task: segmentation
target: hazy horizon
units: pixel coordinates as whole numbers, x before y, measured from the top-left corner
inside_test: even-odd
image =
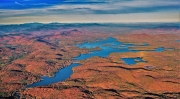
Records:
[[[0,25],[14,25],[29,24],[37,24],[35,23],[40,24],[103,24],[101,25],[106,24],[125,24],[123,25],[128,24],[166,24],[164,23],[169,24],[175,24],[180,22],[63,22],[65,23],[61,22],[26,22],[24,23],[0,23]]]

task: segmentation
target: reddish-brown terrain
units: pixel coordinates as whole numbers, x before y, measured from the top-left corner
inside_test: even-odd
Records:
[[[14,96],[15,92],[19,94],[21,98],[34,99],[94,99],[118,99],[131,98],[138,99],[167,98],[167,99],[180,98],[180,42],[176,42],[180,39],[180,30],[147,29],[130,31],[126,33],[121,33],[121,31],[114,33],[109,32],[91,31],[87,29],[75,29],[65,29],[41,31],[34,31],[30,34],[8,35],[0,37],[0,97],[7,97]],[[135,43],[139,45],[146,43],[150,44],[151,46],[137,46],[130,48],[134,50],[140,50],[140,52],[134,53],[130,52],[124,53],[111,53],[107,58],[99,57],[93,57],[79,62],[83,65],[73,68],[73,73],[70,78],[63,82],[59,82],[51,85],[25,89],[26,86],[30,84],[41,80],[41,76],[53,76],[60,69],[70,65],[74,61],[73,58],[85,53],[89,53],[90,50],[84,48],[81,49],[74,45],[84,42],[90,42],[102,38],[106,38],[109,37],[113,37],[118,39],[119,41],[129,43]],[[148,62],[140,62],[134,65],[128,65],[120,58],[135,58],[139,57]],[[170,48],[171,49],[161,52],[151,52],[158,47]],[[99,48],[91,50],[100,50]],[[152,68],[147,68],[148,65]]]

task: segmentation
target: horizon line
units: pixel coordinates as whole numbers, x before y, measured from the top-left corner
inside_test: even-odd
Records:
[[[173,22],[32,22],[18,23],[0,23],[0,25],[17,25],[30,24],[36,23],[43,24],[50,24],[54,23],[61,24],[128,24],[141,23],[180,23],[175,21]]]

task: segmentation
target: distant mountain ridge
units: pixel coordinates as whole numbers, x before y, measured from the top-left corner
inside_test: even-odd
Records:
[[[178,23],[59,23],[55,22],[46,24],[35,22],[31,23],[18,24],[6,25],[0,25],[0,35],[4,35],[11,34],[14,32],[23,33],[24,31],[28,32],[27,31],[31,32],[34,31],[49,30],[53,30],[69,28],[75,28],[92,27],[106,27],[113,28],[122,28],[139,29],[164,29],[168,30],[169,29],[173,29],[177,30],[180,29],[180,24]]]

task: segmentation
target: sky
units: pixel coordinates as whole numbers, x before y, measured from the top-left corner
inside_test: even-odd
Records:
[[[0,0],[0,24],[17,24],[33,22],[48,23],[54,22],[65,23],[94,23],[103,22],[107,23],[114,22],[122,23],[141,22],[180,22],[180,1],[178,0]]]

